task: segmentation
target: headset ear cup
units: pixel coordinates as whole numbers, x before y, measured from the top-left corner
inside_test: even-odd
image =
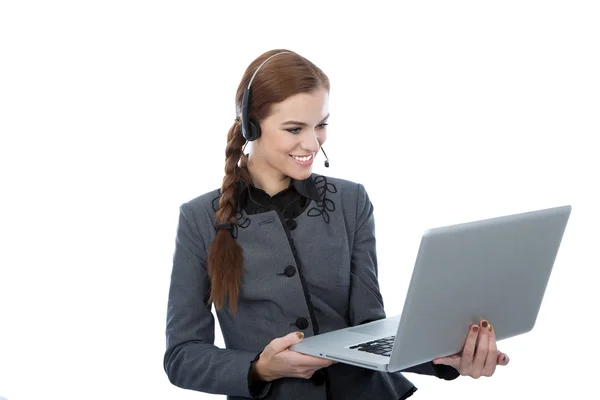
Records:
[[[259,138],[261,134],[261,130],[260,125],[258,122],[253,119],[250,119],[248,124],[249,128],[249,137],[246,139],[249,141],[253,141]]]

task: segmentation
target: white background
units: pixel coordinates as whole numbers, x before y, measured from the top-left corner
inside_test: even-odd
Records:
[[[326,2],[244,2],[122,1],[1,2],[0,9],[0,204],[0,395],[12,400],[147,399],[206,399],[214,397],[171,386],[162,368],[166,304],[179,204],[221,184],[226,133],[234,118],[234,92],[247,65],[262,52],[275,48],[293,49],[319,65],[332,79],[329,139],[326,145],[332,168],[324,170],[321,156],[314,171],[365,183],[376,209],[381,286],[389,315],[400,312],[422,230],[433,226],[570,203],[573,211],[535,329],[530,334],[501,342],[501,349],[511,355],[511,364],[489,379],[461,378],[452,382],[410,375],[420,389],[414,399],[592,398],[597,391],[598,358],[597,241],[599,148],[594,143],[600,127],[600,11],[594,1],[446,1],[338,3]]]

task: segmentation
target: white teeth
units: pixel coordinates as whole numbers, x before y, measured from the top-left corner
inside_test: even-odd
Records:
[[[309,161],[312,157],[312,155],[300,157],[298,156],[294,156],[292,155],[293,158],[301,162],[305,162]]]

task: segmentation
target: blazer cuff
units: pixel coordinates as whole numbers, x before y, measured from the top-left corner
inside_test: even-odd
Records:
[[[270,395],[272,387],[272,383],[260,380],[254,377],[253,368],[254,364],[259,358],[262,352],[259,352],[256,356],[251,362],[248,371],[247,379],[249,392],[253,399],[259,400],[267,398]]]
[[[411,367],[410,367],[401,371],[402,372],[408,372],[420,374],[427,375],[435,376],[441,379],[448,380],[453,380],[460,376],[460,373],[454,368],[450,366],[440,364],[436,365],[431,361]]]
[[[459,371],[458,371],[454,368],[448,365],[438,364],[434,364],[432,361],[432,365],[435,372],[435,376],[436,376],[441,379],[448,380],[453,380],[459,377],[460,375]]]

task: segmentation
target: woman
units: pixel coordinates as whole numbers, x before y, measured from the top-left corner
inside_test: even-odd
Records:
[[[304,337],[386,318],[377,278],[373,208],[363,184],[314,174],[310,167],[326,139],[329,81],[326,75],[311,62],[297,54],[286,50],[273,50],[262,55],[249,65],[239,85],[236,98],[237,117],[227,136],[225,174],[221,187],[183,204],[180,210],[168,305],[164,367],[170,381],[178,387],[209,393],[227,395],[229,399],[255,398],[286,399],[406,399],[417,390],[401,373],[383,373],[308,356],[287,349]],[[497,364],[506,364],[509,359],[497,351],[492,326],[483,320],[469,331],[462,353],[414,367],[406,371],[452,380],[462,374],[476,378],[493,374]],[[225,350],[214,346],[214,319],[210,309],[214,304],[226,346]],[[245,145],[252,141],[252,149],[245,155]]]

